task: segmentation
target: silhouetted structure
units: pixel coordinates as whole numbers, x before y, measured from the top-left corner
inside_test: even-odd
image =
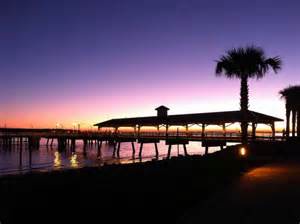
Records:
[[[104,128],[114,128],[116,133],[120,127],[132,127],[138,136],[140,133],[140,128],[148,126],[156,127],[158,131],[162,127],[166,127],[166,135],[170,127],[171,126],[184,126],[188,132],[188,128],[194,125],[200,125],[202,128],[202,135],[204,136],[205,132],[205,128],[209,125],[218,125],[222,126],[224,133],[226,130],[226,126],[235,123],[243,121],[243,112],[239,111],[216,112],[208,113],[183,114],[181,115],[169,115],[165,114],[168,109],[162,105],[159,109],[163,110],[163,117],[160,111],[157,116],[141,117],[129,118],[113,119],[99,123],[95,124],[99,129]],[[252,123],[252,136],[255,137],[256,130],[257,124],[266,124],[272,127],[273,136],[275,136],[275,122],[284,120],[274,117],[260,113],[247,110],[247,123]]]
[[[155,109],[157,112],[157,116],[160,117],[167,117],[168,116],[168,112],[169,108],[166,107],[162,105],[163,106],[160,106]]]
[[[290,116],[292,112],[292,136],[295,137],[296,131],[296,122],[297,124],[297,135],[299,138],[300,134],[300,86],[290,86],[278,92],[281,94],[281,98],[285,99],[286,105],[286,136],[288,136],[289,138],[290,132]]]
[[[250,46],[250,47],[234,49],[227,51],[225,55],[221,56],[217,62],[216,69],[216,75],[224,75],[229,78],[237,78],[241,80],[240,99],[240,105],[242,113],[241,127],[242,135],[242,143],[245,144],[247,143],[248,116],[249,100],[249,93],[248,78],[262,78],[268,71],[271,68],[276,72],[281,69],[281,65],[282,63],[279,57],[270,58],[266,58],[264,51],[260,48],[254,46]]]

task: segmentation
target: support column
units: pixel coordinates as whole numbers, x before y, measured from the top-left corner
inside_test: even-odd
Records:
[[[272,134],[272,138],[275,139],[275,123],[273,123],[275,122],[271,123]]]
[[[118,127],[115,127],[114,133],[117,134],[118,130]]]
[[[117,150],[117,157],[120,158],[120,150],[121,142],[119,142]]]
[[[19,152],[20,150],[19,155],[19,166],[22,167],[22,163],[23,159],[22,160],[23,150],[23,139],[21,136],[20,141],[20,147]]]
[[[132,148],[132,156],[135,157],[135,149],[134,142],[131,142]]]
[[[100,157],[102,157],[102,150],[101,152],[102,145],[102,141],[100,141],[100,144],[98,141],[98,148],[97,155],[98,159]]]
[[[140,131],[141,127],[142,126],[138,125],[138,137],[140,137]]]
[[[29,167],[31,170],[32,162],[32,146],[29,146]]]
[[[117,157],[115,156],[117,149],[117,144],[119,143],[115,142],[114,143],[113,156],[113,158]]]
[[[166,124],[166,137],[168,137],[168,132],[169,126],[170,125]]]
[[[170,144],[168,148],[168,152],[167,157],[169,159],[171,155],[171,151],[172,145]]]
[[[222,126],[223,136],[226,137],[226,125],[225,122]]]
[[[205,124],[202,124],[202,138],[206,137],[205,136]]]
[[[252,123],[252,138],[253,140],[256,139],[256,130],[257,124],[253,122]]]
[[[205,148],[205,155],[209,154],[208,153],[208,151],[209,149],[207,145]]]
[[[156,158],[158,159],[159,155],[157,143],[156,142],[154,143],[155,145]]]
[[[83,152],[84,158],[87,154],[87,151],[86,153],[88,141],[87,139],[83,139],[83,143],[84,143],[83,148]]]
[[[142,157],[143,143],[140,143],[139,157],[141,158]]]
[[[186,147],[186,144],[183,144],[184,152],[185,156],[189,156],[188,155]]]

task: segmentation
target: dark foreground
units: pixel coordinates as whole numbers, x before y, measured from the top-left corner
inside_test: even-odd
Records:
[[[0,219],[3,224],[10,223],[102,223],[174,223],[178,222],[187,223],[211,223],[208,219],[212,216],[219,216],[218,211],[214,212],[214,206],[206,208],[210,213],[206,217],[201,212],[204,205],[218,195],[224,195],[223,202],[224,209],[230,202],[226,197],[228,193],[225,189],[235,189],[236,184],[255,167],[259,166],[270,160],[270,154],[276,154],[276,160],[284,158],[282,151],[270,146],[268,150],[263,146],[267,153],[259,156],[248,155],[254,158],[265,158],[261,160],[253,159],[248,160],[242,159],[235,150],[226,150],[203,157],[185,157],[168,160],[136,164],[108,166],[100,168],[87,168],[78,170],[47,173],[40,173],[6,177],[0,179]],[[244,198],[237,196],[237,200],[247,200],[248,191],[239,191]],[[232,214],[241,212],[234,207],[226,211]],[[267,188],[276,188],[271,179]],[[254,201],[258,202],[258,195]],[[271,155],[271,160],[275,159]],[[289,189],[284,187],[284,191]],[[267,204],[265,209],[269,209]],[[255,195],[255,191],[251,193]]]
[[[296,224],[300,223],[300,159],[283,159],[283,160],[272,163],[253,169],[246,173],[240,178],[229,188],[215,194],[208,200],[200,204],[189,211],[181,219],[181,223],[187,224],[206,223],[216,224],[219,223],[232,223],[249,224],[253,223],[292,224]]]
[[[230,157],[226,152],[204,157],[189,157],[160,161],[136,164],[110,166],[99,168],[87,168],[79,170],[47,173],[40,173],[6,177],[1,179],[0,191],[1,205],[0,215],[2,223],[45,223],[43,222],[64,223],[78,222],[87,223],[117,223],[121,222],[138,223],[149,223],[158,222],[173,223],[189,209],[201,201],[208,198],[210,194],[222,188],[240,175],[244,168],[243,162],[237,158],[231,153]]]

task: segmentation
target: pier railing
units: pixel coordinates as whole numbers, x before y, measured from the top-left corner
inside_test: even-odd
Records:
[[[183,138],[191,140],[199,141],[206,139],[219,139],[231,141],[241,141],[241,133],[237,132],[206,132],[203,134],[202,132],[190,131],[186,132],[186,131],[177,132],[179,131],[159,132],[139,132],[141,133],[133,132],[111,132],[105,131],[101,132],[97,131],[78,131],[66,130],[64,131],[60,130],[58,131],[52,130],[50,131],[42,131],[40,132],[36,131],[32,132],[28,131],[12,132],[0,132],[0,139],[11,138],[21,138],[19,137],[28,138],[32,137],[47,138],[57,138],[82,139],[88,139],[111,138],[109,139],[126,137],[135,138],[156,138],[160,139],[175,138]],[[284,136],[274,136],[270,133],[259,133],[254,137],[250,132],[248,136],[250,140],[253,139],[264,141],[279,141],[286,140]]]

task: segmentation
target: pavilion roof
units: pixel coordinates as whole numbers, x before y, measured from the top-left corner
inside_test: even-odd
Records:
[[[103,127],[133,127],[137,125],[144,126],[155,126],[163,124],[174,125],[200,124],[214,124],[218,125],[226,123],[234,123],[242,121],[242,115],[241,111],[226,111],[224,112],[217,112],[201,113],[189,114],[169,115],[165,117],[152,116],[144,117],[122,118],[109,120],[95,124],[94,126]],[[268,124],[279,121],[283,121],[282,119],[271,116],[264,114],[252,111],[248,111],[248,115],[247,116],[248,122],[261,123]]]

